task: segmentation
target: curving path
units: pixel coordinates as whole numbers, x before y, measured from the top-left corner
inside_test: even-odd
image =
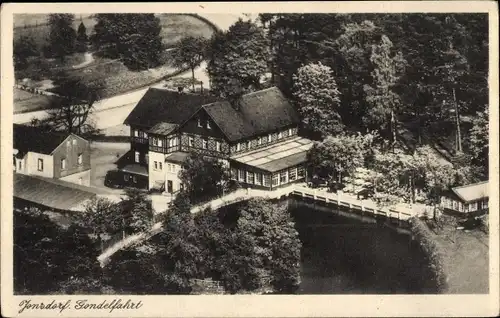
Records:
[[[94,116],[90,119],[95,122],[97,129],[103,129],[122,124],[125,119],[138,101],[142,98],[145,93],[150,87],[159,88],[163,87],[165,83],[161,82],[150,86],[101,100],[95,104]],[[226,30],[241,17],[245,18],[244,14],[204,14],[200,13],[199,15],[211,21],[220,28]],[[12,121],[19,124],[28,123],[34,118],[42,120],[48,117],[48,112],[45,110],[15,114]],[[195,77],[203,82],[204,88],[208,88],[209,83],[206,71],[206,64],[204,61],[195,71]],[[178,75],[175,77],[191,77],[191,71],[189,70],[184,73]],[[256,17],[253,14],[252,18]]]

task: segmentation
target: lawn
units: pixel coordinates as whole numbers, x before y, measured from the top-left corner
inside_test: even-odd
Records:
[[[65,70],[90,80],[97,78],[102,79],[105,84],[105,88],[101,95],[102,98],[110,97],[155,83],[167,75],[175,75],[176,69],[170,66],[171,56],[175,51],[165,51],[163,58],[164,64],[158,68],[137,72],[128,70],[119,60],[111,60],[94,56],[95,60],[84,68],[77,70],[72,70],[72,66],[84,62],[83,54],[79,53],[70,56],[62,63],[52,59],[38,59],[32,62],[27,71],[16,72],[16,79],[32,78],[38,81],[52,79],[58,71]],[[214,32],[211,26],[199,19],[190,15],[182,14],[157,14],[161,22],[163,43],[168,48],[172,48],[183,36],[201,36],[209,38]],[[33,21],[29,22],[29,16],[33,16],[38,25],[33,27],[19,28],[14,29],[14,38],[29,34],[34,37],[39,46],[45,45],[49,30],[48,25],[40,25],[45,18],[46,21],[46,15],[36,14],[38,15],[21,15],[15,17],[15,25],[35,24]],[[89,15],[82,15],[82,21],[86,25],[88,34],[90,34],[95,24],[95,20]],[[75,29],[80,22],[78,13],[75,20]]]
[[[46,109],[52,103],[53,97],[42,95],[34,94],[14,87],[14,113],[21,113],[39,110]]]
[[[489,258],[488,235],[478,229],[468,231],[455,229],[457,225],[451,216],[445,227],[441,230],[434,232],[434,238],[443,257],[444,270],[448,278],[448,287],[445,293],[458,294],[473,294],[488,293],[489,289]]]
[[[183,14],[163,14],[156,15],[160,18],[160,23],[162,27],[161,35],[163,38],[163,43],[168,47],[174,46],[182,37],[190,35],[193,36],[202,36],[208,38],[213,34],[213,30],[204,22],[192,16]],[[49,27],[47,23],[48,14],[20,14],[14,16],[14,39],[24,36],[32,36],[35,42],[40,48],[47,43],[47,39],[49,35]],[[76,30],[82,21],[87,29],[88,36],[93,32],[96,21],[90,14],[75,14],[75,20],[73,26]]]

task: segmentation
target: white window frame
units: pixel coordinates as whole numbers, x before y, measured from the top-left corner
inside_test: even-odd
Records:
[[[252,144],[251,141],[247,141],[246,146],[247,150],[251,149]]]
[[[269,184],[267,181],[266,176],[269,176],[268,174],[263,174],[262,179],[262,185],[267,187],[268,185],[269,187],[270,179],[272,177],[269,177]]]
[[[194,138],[191,136],[190,135],[188,141],[189,147],[194,147]]]
[[[293,128],[289,128],[289,136],[292,136],[293,134]]]
[[[158,162],[156,161],[154,161],[154,170],[157,170],[158,168]]]
[[[77,144],[77,140],[76,139],[72,139],[72,144],[75,145]]]
[[[298,168],[297,166],[297,180],[305,177],[306,176],[306,172],[304,167],[303,166],[299,166]],[[304,175],[300,176],[300,172],[304,173],[302,174]]]
[[[79,155],[78,153],[77,161],[78,165],[82,165],[83,163],[83,155],[81,152]]]
[[[232,167],[230,171],[231,171],[230,178],[231,176],[231,180],[237,180],[238,178],[238,169],[233,167]]]
[[[262,137],[259,137],[258,140],[258,145],[262,145]]]
[[[66,158],[62,158],[60,164],[61,169],[64,170],[66,169]]]
[[[158,146],[158,138],[157,137],[153,137],[152,140],[153,147],[154,146]]]
[[[273,175],[271,177],[271,185],[274,186],[279,186],[280,184],[280,174],[278,173],[273,173]],[[274,180],[278,181],[276,182],[278,183],[274,184]]]
[[[201,120],[202,119],[198,118],[198,127],[201,128],[202,128]]]
[[[207,129],[211,129],[210,120],[207,120],[206,125]]]
[[[296,181],[297,179],[297,169],[295,166],[294,168],[290,168],[289,171],[288,176],[288,180],[289,182]],[[293,180],[291,179],[291,175],[295,175],[294,176]]]
[[[288,174],[288,170],[284,170],[279,173],[280,184],[285,184],[289,183]],[[284,181],[282,181],[282,177],[284,176]]]
[[[158,163],[159,169],[161,172],[163,167],[162,166],[162,162],[160,161]]]
[[[134,130],[134,137],[139,137],[139,130],[135,129]]]
[[[279,140],[283,138],[283,133],[280,131],[278,134],[277,139]]]
[[[238,142],[236,146],[236,151],[241,151],[241,143]]]
[[[262,173],[255,173],[254,178],[254,184],[259,185],[263,184],[262,183],[262,177],[263,179]]]
[[[143,138],[147,139],[148,137],[148,136],[147,132],[144,132],[143,134]]]
[[[254,176],[253,172],[251,172],[247,171],[246,174],[246,183],[251,184],[253,184],[254,180],[253,178],[251,181],[251,177],[255,177]]]
[[[216,151],[221,152],[221,143],[218,141],[216,141]]]
[[[160,138],[158,138],[158,147],[163,147],[163,140]]]
[[[246,174],[245,175],[245,170],[242,169],[238,169],[238,180],[241,182],[245,182],[245,178]]]
[[[208,149],[208,140],[204,138],[202,140],[202,149]]]
[[[268,137],[268,143],[271,143],[272,141],[272,134],[269,134]]]
[[[136,151],[135,152],[134,157],[134,161],[137,163],[141,162],[140,161],[140,152]]]

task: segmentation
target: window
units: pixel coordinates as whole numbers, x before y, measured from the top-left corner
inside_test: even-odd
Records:
[[[77,161],[78,165],[82,165],[83,163],[83,154],[79,154],[78,157]]]
[[[239,170],[239,181],[244,182],[245,180],[245,171],[243,170]]]
[[[272,185],[275,186],[279,185],[279,174],[275,173],[277,174],[273,174],[272,181]]]
[[[277,139],[281,139],[283,136],[282,132],[280,131],[278,134],[278,135]]]
[[[262,137],[259,137],[258,140],[258,145],[262,145]]]
[[[237,180],[237,173],[238,173],[236,168],[231,168],[231,179],[233,180]]]
[[[159,162],[159,170],[162,170],[162,162]]]
[[[304,178],[305,176],[305,170],[303,166],[301,166],[297,168],[297,171],[298,179]]]
[[[255,184],[257,185],[261,185],[262,183],[262,174],[260,173],[255,173]]]
[[[270,176],[269,174],[265,174],[263,175],[262,184],[264,186],[269,186],[270,182]]]
[[[124,175],[124,181],[126,181],[126,183],[129,179],[129,175],[125,174]]]
[[[159,147],[163,147],[163,140],[159,138],[158,141],[158,145]]]
[[[148,135],[145,131],[143,134],[143,138],[147,139],[148,137]]]
[[[268,143],[272,142],[272,136],[270,133],[268,136]]]
[[[135,162],[138,163],[139,163],[140,159],[140,153],[137,151],[135,151]]]
[[[19,168],[17,169],[21,170],[22,168],[22,161],[17,162],[20,164],[18,164]]]
[[[137,177],[134,175],[132,178],[134,183],[137,183]]]
[[[241,145],[242,144],[238,143],[237,142],[236,151],[241,151]]]
[[[189,147],[193,147],[194,145],[194,141],[193,137],[189,137]]]
[[[291,136],[293,135],[293,130],[294,129],[290,128],[289,129],[288,135]]]
[[[247,183],[252,184],[254,183],[254,173],[250,172],[247,172]]]
[[[147,152],[145,155],[145,160],[146,164],[149,164],[149,155]]]
[[[158,168],[157,163],[157,161],[154,161],[154,169],[156,170]]]
[[[158,146],[158,139],[155,137],[153,137],[152,140],[152,142],[154,146]]]
[[[280,173],[280,183],[283,184],[287,183],[288,181],[288,171],[285,170]]]
[[[206,123],[207,125],[205,126],[209,129],[211,129],[210,121],[208,119]]]
[[[207,149],[208,147],[208,141],[205,139],[203,139],[202,142],[202,147],[203,149]]]
[[[66,169],[66,159],[64,158],[62,159],[61,160],[61,169]]]
[[[198,118],[198,127],[202,128],[200,127],[202,127],[201,121],[202,120]]]
[[[173,145],[174,147],[178,145],[178,139],[176,136],[173,140]]]
[[[251,148],[251,141],[248,141],[247,144],[247,150]]]
[[[295,181],[297,178],[297,168],[291,168],[289,172],[289,180],[291,181]]]
[[[219,141],[216,141],[216,151],[220,152],[221,150],[221,145]]]
[[[167,170],[168,172],[172,172],[172,166],[169,162],[167,165]]]
[[[139,131],[138,130],[134,130],[134,135],[135,137],[139,137]]]
[[[73,145],[76,145],[77,144],[77,140],[75,139],[73,139],[72,142]]]

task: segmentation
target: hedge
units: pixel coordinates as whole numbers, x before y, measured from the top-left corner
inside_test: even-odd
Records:
[[[424,221],[418,218],[414,217],[410,219],[410,230],[412,234],[412,238],[418,242],[429,260],[431,270],[434,276],[438,290],[438,292],[444,292],[447,288],[447,276],[445,272],[443,257],[433,237],[433,234]]]

